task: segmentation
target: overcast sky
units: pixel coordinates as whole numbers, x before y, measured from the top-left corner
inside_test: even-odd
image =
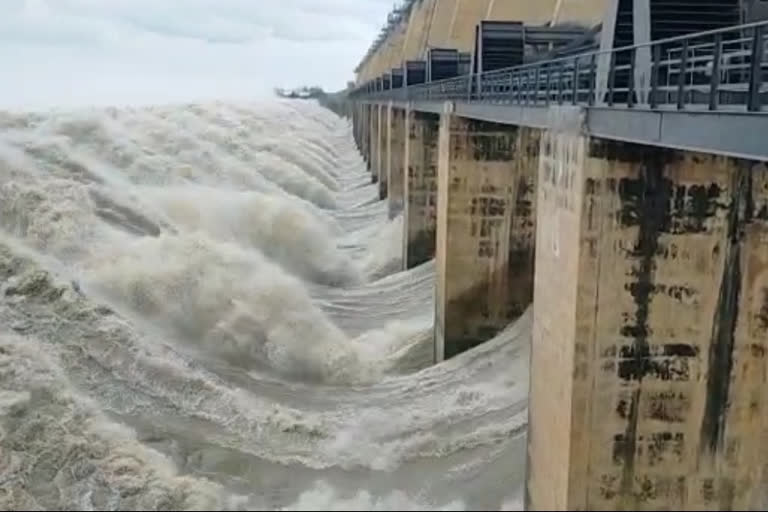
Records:
[[[0,106],[37,106],[91,104],[154,103],[195,99],[253,97],[270,93],[274,86],[291,87],[304,84],[318,84],[327,89],[341,89],[353,76],[353,70],[383,23],[393,0],[0,0]]]

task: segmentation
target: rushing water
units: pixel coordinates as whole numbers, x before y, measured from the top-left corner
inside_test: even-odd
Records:
[[[310,102],[266,102],[246,104],[209,104],[42,113],[0,112],[0,509],[378,509],[518,509],[524,471],[530,317],[529,313],[491,342],[443,364],[431,367],[434,263],[401,273],[402,218],[391,220],[352,141],[350,124]]]

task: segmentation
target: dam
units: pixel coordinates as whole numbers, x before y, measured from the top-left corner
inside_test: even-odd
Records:
[[[0,25],[3,93],[0,97],[0,510],[297,510],[766,509],[764,457],[765,230],[765,2],[425,0],[399,3],[365,57],[388,1],[245,2],[72,2],[6,1]],[[357,66],[357,82],[328,103],[272,97],[273,89],[310,78],[327,88],[344,83]]]
[[[768,16],[760,2],[715,0],[692,3],[674,0],[536,1],[414,0],[397,8],[359,66],[347,107],[357,145],[391,217],[403,213],[403,263],[408,269],[435,258],[434,361],[439,364],[484,344],[533,307],[525,500],[527,510],[736,510],[764,508],[768,466],[765,440],[768,416],[768,190]]]

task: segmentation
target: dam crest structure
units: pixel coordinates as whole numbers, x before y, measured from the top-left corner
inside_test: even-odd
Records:
[[[408,269],[434,259],[436,264],[434,361],[443,361],[489,340],[532,306],[526,509],[533,510],[739,510],[764,508],[768,466],[768,162],[768,14],[761,2],[742,0],[611,0],[593,1],[413,0],[396,10],[359,67],[356,86],[348,91],[345,114],[352,119],[355,141],[392,216],[403,214],[404,264]]]

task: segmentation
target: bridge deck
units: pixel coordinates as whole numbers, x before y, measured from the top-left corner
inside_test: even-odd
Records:
[[[679,110],[595,106],[591,107],[576,107],[565,105],[559,108],[579,108],[584,110],[583,133],[602,138],[738,157],[764,161],[768,161],[768,114],[722,110],[712,112],[704,109]],[[551,128],[550,106],[523,106],[456,101],[450,103],[450,108],[460,116],[473,119],[546,129]],[[445,111],[446,101],[420,101],[408,102],[393,100],[395,106],[404,109],[439,114]],[[383,101],[369,100],[375,104]]]
[[[459,115],[475,119],[551,129],[552,107],[583,109],[583,132],[598,137],[768,161],[768,22],[760,22],[650,42],[646,44],[535,62],[511,68],[452,78],[389,91],[367,83],[349,94],[353,100],[371,103],[393,103],[419,111],[441,113],[447,104]]]

